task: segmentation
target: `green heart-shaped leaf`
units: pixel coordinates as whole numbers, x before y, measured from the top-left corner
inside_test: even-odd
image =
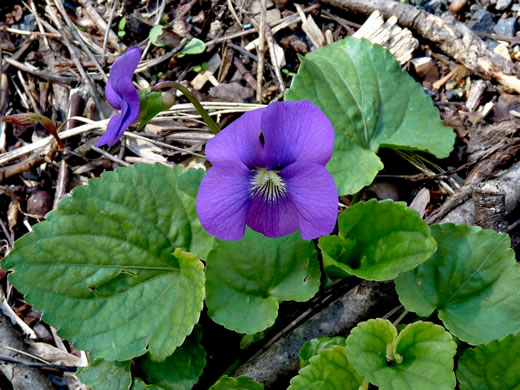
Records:
[[[449,128],[444,126],[440,120],[439,113],[421,87],[412,77],[402,70],[391,54],[387,50],[364,39],[359,40],[349,37],[316,50],[302,58],[302,63],[286,95],[287,100],[310,100],[322,109],[331,121],[335,130],[334,153],[327,167],[334,176],[340,195],[356,193],[364,186],[370,184],[377,173],[384,166],[376,154],[380,147],[426,151],[440,158],[447,157],[453,148],[455,133]]]
[[[296,377],[292,378],[288,390],[359,390],[363,380],[350,363],[344,347],[340,346],[335,346],[329,349],[326,349],[310,359],[310,364],[301,369]]]
[[[339,232],[337,236],[332,235],[321,237],[319,241],[319,246],[322,250],[324,267],[328,275],[339,277],[354,275],[364,279],[375,280],[389,280],[394,278],[400,273],[408,271],[429,259],[436,250],[436,242],[430,234],[430,229],[415,210],[407,207],[404,202],[382,201],[371,200],[363,203],[358,203],[342,212],[338,219]]]
[[[437,308],[439,317],[447,328],[457,337],[473,345],[489,342],[520,330],[520,267],[516,264],[514,252],[510,247],[510,239],[508,235],[465,225],[444,224],[431,226],[432,234],[438,243],[438,249],[432,258],[412,271],[401,275],[395,281],[400,300],[407,310],[415,312],[421,316],[428,316]]]
[[[194,55],[203,53],[206,49],[206,44],[201,40],[197,38],[193,38],[181,49],[181,53],[185,55]]]
[[[130,369],[130,361],[126,361],[122,362],[118,361],[106,361],[102,359],[91,359],[88,367],[80,369],[78,372],[78,377],[82,383],[95,390],[128,390],[132,383],[132,379]]]
[[[219,241],[217,246],[208,256],[206,271],[207,304],[209,316],[216,322],[239,333],[257,333],[271,326],[274,322],[277,316],[279,302],[288,300],[305,301],[311,298],[318,291],[320,283],[320,273],[317,254],[312,241],[303,241],[298,232],[284,237],[273,239],[247,228],[245,235],[240,241]]]
[[[451,335],[440,326],[427,322],[418,321],[405,327],[397,337],[397,329],[388,320],[376,319],[358,324],[347,339],[347,351],[348,359],[357,371],[371,383],[385,390],[400,390],[404,389],[425,390],[453,390],[456,383],[453,370],[454,362],[453,358],[456,352],[456,345]]]
[[[25,295],[28,302],[44,313],[46,322],[59,329],[59,334],[74,343],[77,348],[89,351],[91,355],[109,360],[128,360],[149,351],[154,359],[165,359],[182,343],[198,320],[203,305],[204,289],[204,276],[202,263],[197,257],[184,251],[195,250],[204,253],[213,244],[213,237],[203,234],[195,210],[195,183],[200,182],[201,173],[195,170],[171,169],[161,165],[138,165],[133,168],[120,168],[73,190],[72,196],[61,201],[57,209],[48,214],[48,220],[35,226],[33,231],[16,242],[15,248],[3,263],[4,268],[13,270],[9,277],[14,286]]]
[[[166,390],[189,390],[197,383],[206,363],[206,353],[200,342],[202,335],[202,327],[196,326],[194,331],[185,341],[181,346],[176,349],[172,355],[162,362],[155,362],[149,356],[140,362],[140,369],[143,374],[146,381],[160,386]]]
[[[227,376],[223,376],[212,386],[211,386],[209,390],[264,390],[263,386],[259,383],[253,380],[248,377],[244,376],[233,378]]]
[[[346,345],[346,338],[339,336],[335,337],[322,337],[313,339],[306,342],[300,350],[299,352],[300,368],[307,366],[310,362],[311,358],[319,354],[324,350],[329,349],[337,345],[345,347]]]
[[[520,390],[520,361],[518,358],[520,355],[520,331],[515,334],[507,336],[500,340],[495,340],[483,345],[479,345],[473,349],[467,349],[458,364],[457,377],[459,381],[461,390],[499,389],[506,390]]]
[[[158,42],[158,41],[162,34],[163,34],[164,26],[160,25],[156,25],[150,30],[149,35],[150,42],[155,46],[158,47],[164,47],[165,45]]]

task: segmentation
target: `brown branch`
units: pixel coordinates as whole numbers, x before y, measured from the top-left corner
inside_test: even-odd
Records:
[[[245,375],[261,383],[267,388],[277,389],[286,388],[290,377],[294,376],[299,367],[298,353],[305,342],[314,338],[326,336],[335,336],[339,335],[346,336],[357,323],[375,315],[384,315],[397,300],[392,282],[380,282],[364,281],[340,297],[334,300],[323,309],[309,318],[295,329],[281,335],[279,339],[238,367],[233,374],[234,376]]]
[[[439,17],[418,9],[413,6],[389,0],[322,0],[323,3],[363,14],[369,14],[376,10],[380,11],[386,18],[396,14],[399,20],[399,24],[413,30],[424,38],[434,43],[446,54],[461,63],[467,68],[484,79],[494,79],[505,86],[520,93],[520,79],[516,78],[514,64],[510,61],[493,52],[474,32],[461,22],[457,21],[451,13],[446,12]]]

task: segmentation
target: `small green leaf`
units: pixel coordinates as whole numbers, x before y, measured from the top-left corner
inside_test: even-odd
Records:
[[[121,168],[89,181],[89,185],[75,188],[71,197],[63,199],[57,209],[48,214],[46,222],[35,225],[34,230],[17,241],[14,249],[2,265],[12,271],[9,277],[14,286],[26,296],[26,300],[43,313],[45,321],[58,329],[61,336],[73,342],[77,348],[89,351],[92,356],[112,360],[127,360],[149,352],[154,359],[165,359],[182,343],[198,320],[203,305],[204,289],[204,275],[202,263],[197,257],[184,251],[206,251],[214,240],[211,236],[203,234],[195,210],[194,188],[202,175],[198,170],[171,169],[161,165],[137,165],[132,168]]]
[[[393,279],[400,273],[409,271],[430,258],[436,249],[436,241],[431,237],[429,227],[420,217],[418,213],[401,202],[371,200],[363,203],[358,203],[342,212],[338,219],[339,232],[337,236],[325,236],[320,238],[319,246],[322,250],[324,267],[328,275],[343,277],[351,275],[355,275],[361,278],[380,281]]]
[[[164,26],[162,25],[156,25],[150,30],[149,35],[150,42],[155,46],[158,47],[164,47],[165,45],[158,42],[158,40],[161,36],[163,33]]]
[[[339,336],[335,337],[322,337],[313,339],[306,342],[300,350],[299,352],[300,368],[307,366],[310,362],[309,361],[312,357],[318,355],[323,350],[332,348],[334,346],[338,345],[344,347],[346,346],[346,338]]]
[[[241,376],[233,378],[227,376],[223,376],[212,386],[211,386],[209,390],[263,390],[264,388],[261,384],[245,376]]]
[[[453,390],[456,383],[453,370],[456,345],[451,335],[441,327],[432,323],[419,321],[409,325],[397,336],[397,330],[388,320],[376,319],[360,323],[351,333],[347,340],[347,351],[348,359],[360,375],[383,390],[400,390],[404,389],[425,390]]]
[[[206,47],[205,43],[201,40],[197,38],[192,38],[184,47],[181,51],[182,54],[187,55],[194,55],[203,53],[206,49]]]
[[[217,247],[209,254],[206,269],[207,306],[209,315],[213,320],[229,329],[242,333],[257,333],[267,328],[273,324],[277,316],[279,302],[290,300],[305,301],[311,298],[318,291],[320,282],[320,273],[317,254],[312,241],[303,241],[298,233],[275,239],[268,238],[247,228],[245,235],[240,241],[219,241]]]
[[[153,383],[160,386],[166,390],[189,390],[197,383],[206,363],[206,353],[200,342],[202,335],[202,327],[196,326],[192,334],[185,341],[182,346],[178,347],[172,355],[162,362],[156,362],[147,356],[140,364],[140,368],[144,375],[144,379],[149,383]]]
[[[120,21],[118,27],[119,31],[123,31],[124,30],[126,26],[127,20],[124,16]]]
[[[156,385],[148,385],[140,379],[135,377],[132,386],[129,390],[165,390],[165,389]]]
[[[415,312],[421,316],[428,316],[437,308],[439,317],[450,331],[461,340],[473,345],[489,342],[520,330],[520,267],[516,264],[514,252],[510,247],[510,237],[506,234],[499,234],[492,230],[483,230],[478,227],[463,225],[444,224],[432,226],[432,234],[438,243],[438,250],[431,259],[414,270],[399,276],[395,281],[400,300],[407,310]]]
[[[107,361],[100,359],[91,359],[89,366],[78,371],[78,377],[82,383],[90,387],[94,390],[128,390],[132,383],[132,379],[130,371],[130,361],[126,361],[122,362],[118,361]]]
[[[380,147],[426,151],[440,158],[447,157],[453,148],[455,133],[441,122],[439,113],[421,87],[412,77],[402,70],[389,51],[364,39],[360,40],[349,37],[307,54],[302,60],[299,70],[286,94],[286,100],[298,100],[307,99],[319,106],[332,122],[335,132],[334,153],[327,167],[334,176],[340,195],[356,193],[364,186],[370,184],[383,165],[376,154]]]
[[[337,345],[329,349],[322,350],[318,355],[312,357],[309,364],[301,369],[296,377],[292,378],[288,390],[359,390],[363,380],[350,363],[344,347]]]
[[[520,331],[515,334],[507,336],[500,340],[495,340],[483,345],[479,345],[473,349],[466,350],[459,362],[459,367],[457,371],[457,377],[459,381],[461,390],[499,389],[504,390],[520,390],[520,361],[518,358],[520,355]]]

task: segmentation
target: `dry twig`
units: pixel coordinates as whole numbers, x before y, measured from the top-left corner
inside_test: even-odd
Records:
[[[266,0],[261,0],[261,6],[260,21],[258,29],[259,31],[259,40],[257,50],[258,61],[257,68],[257,77],[256,100],[258,103],[262,103],[262,97],[263,77],[264,65],[265,43],[265,30],[266,8]]]

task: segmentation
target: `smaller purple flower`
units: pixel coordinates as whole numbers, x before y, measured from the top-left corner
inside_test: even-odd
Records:
[[[208,142],[206,148],[206,156],[213,165],[202,180],[196,200],[197,212],[202,225],[207,232],[223,240],[238,240],[244,235],[246,225],[268,237],[280,237],[299,230],[303,239],[308,240],[328,234],[334,229],[337,217],[338,193],[333,177],[325,166],[331,158],[334,140],[334,131],[331,122],[319,108],[309,101],[275,102],[264,108],[245,113]]]
[[[126,129],[137,120],[140,114],[140,102],[138,93],[132,82],[132,78],[141,57],[141,49],[136,46],[131,48],[123,55],[114,62],[110,71],[109,79],[105,87],[106,99],[113,108],[122,111],[113,116],[108,124],[106,133],[97,141],[96,146],[106,145],[111,146],[115,145],[122,136]]]

